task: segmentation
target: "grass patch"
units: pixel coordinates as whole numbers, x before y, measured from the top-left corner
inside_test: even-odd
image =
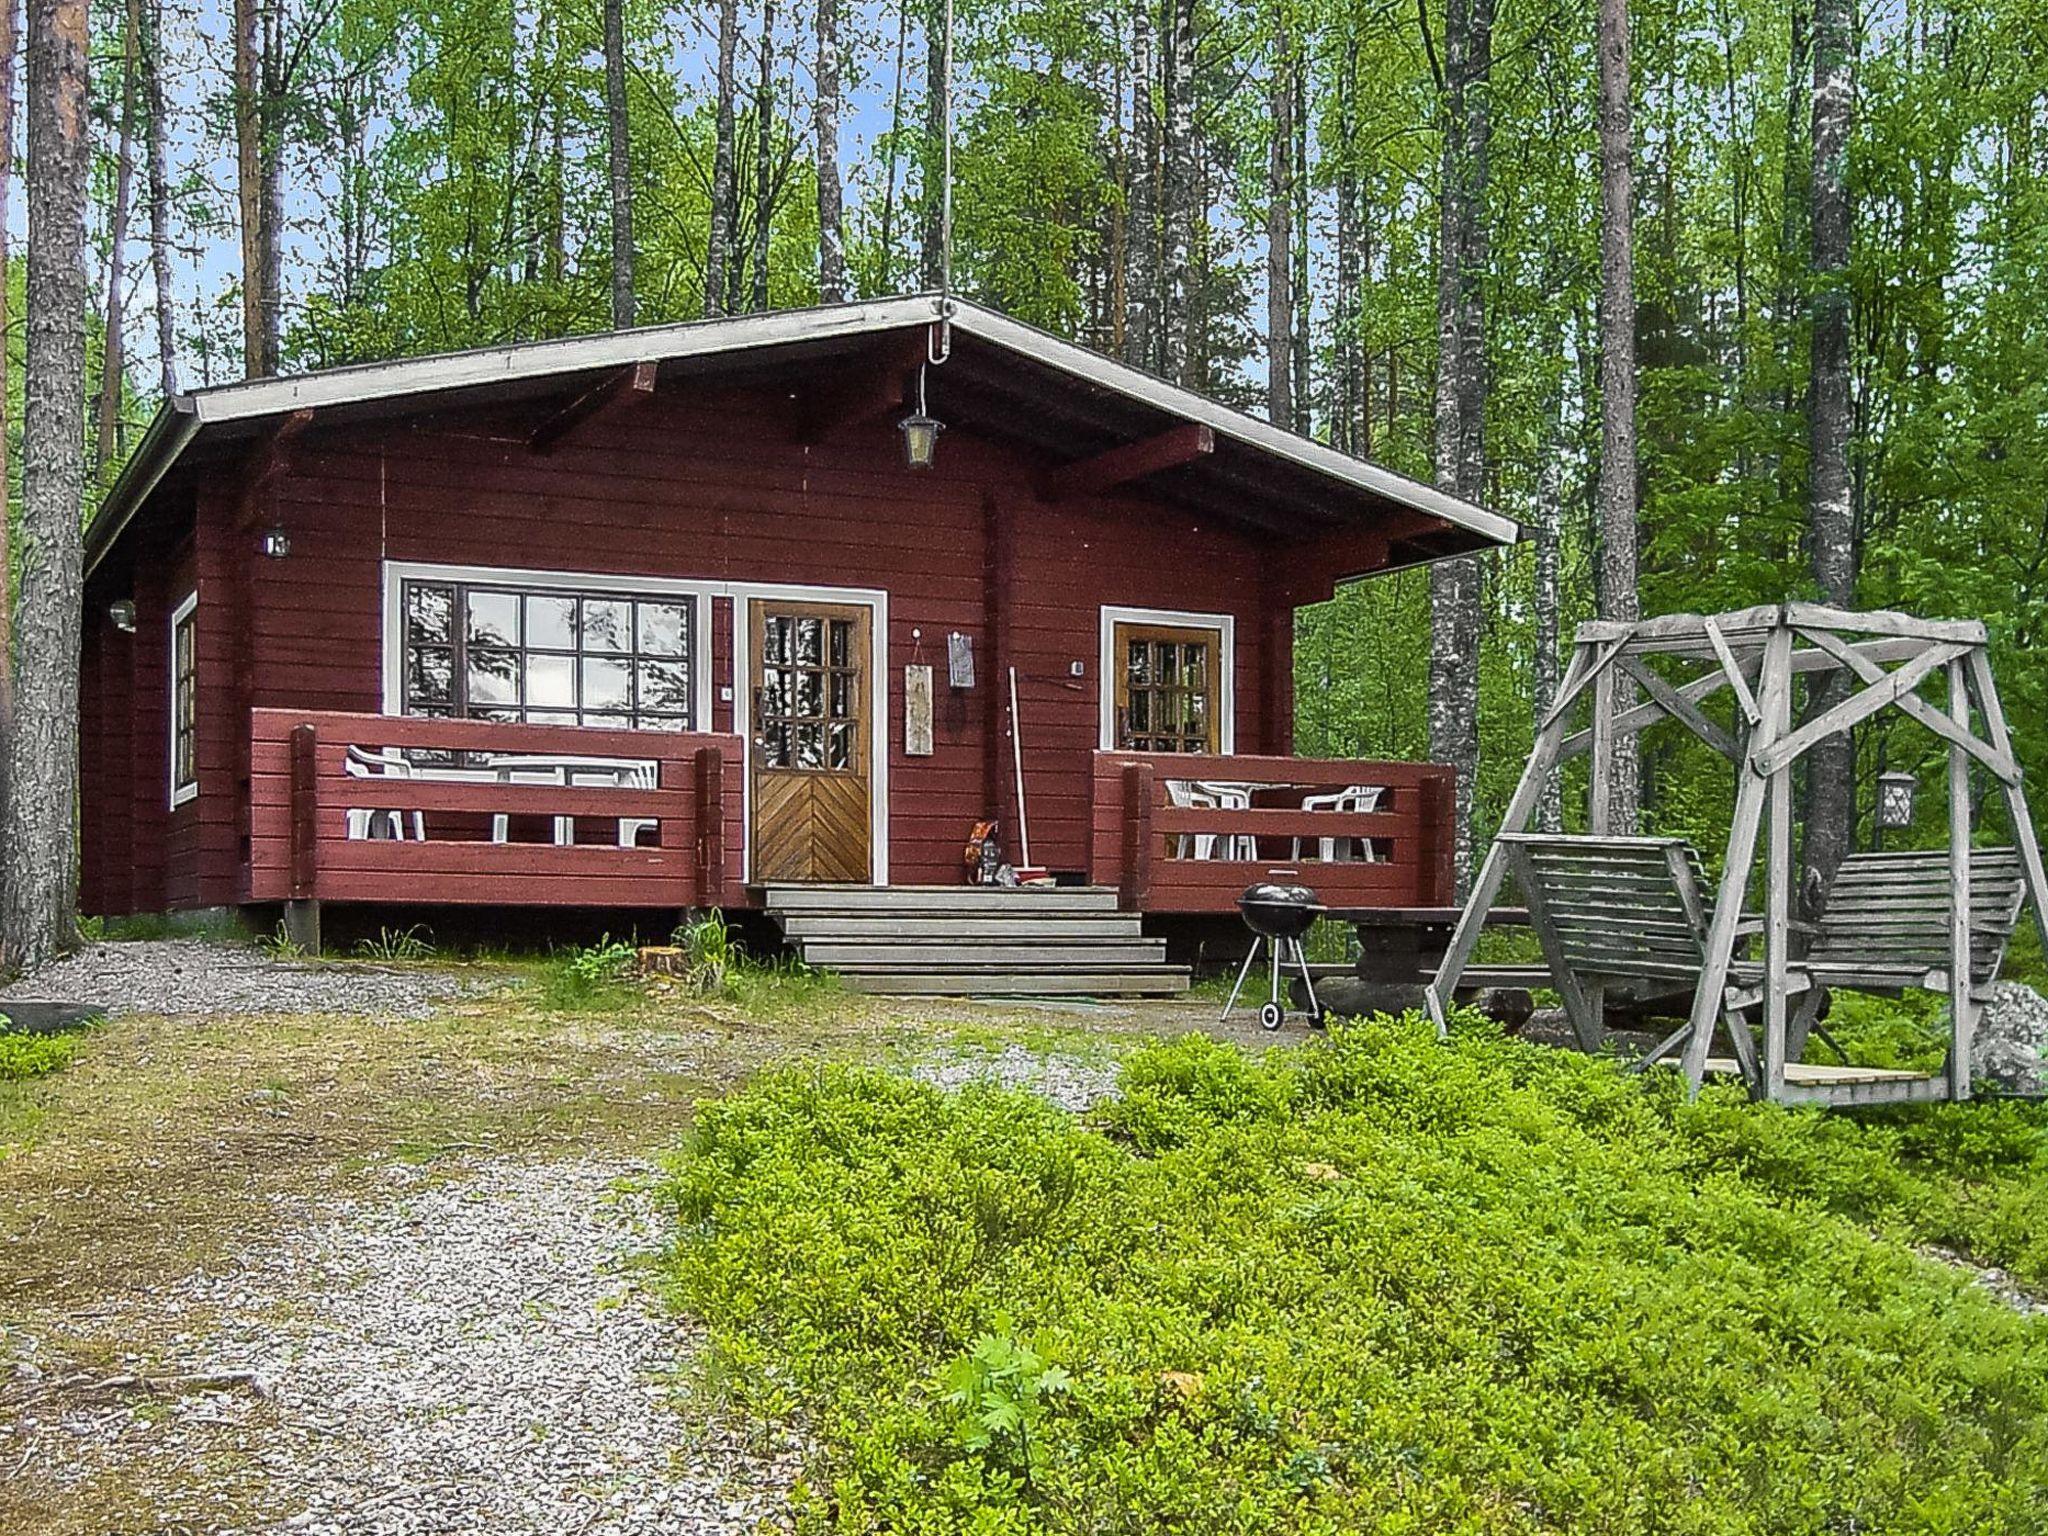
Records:
[[[78,1040],[74,1034],[30,1034],[0,1032],[0,1081],[23,1081],[52,1073],[68,1065],[77,1050]]]
[[[1255,1056],[1197,1037],[1140,1049],[1125,1066],[1123,1099],[1081,1123],[1027,1094],[975,1087],[953,1095],[873,1069],[778,1069],[701,1113],[666,1185],[681,1224],[667,1272],[674,1299],[712,1328],[715,1378],[743,1413],[802,1417],[821,1445],[800,1516],[803,1530],[924,1532],[1295,1531],[2034,1531],[2048,1511],[2048,1335],[1907,1245],[1936,1240],[2048,1281],[2048,1119],[2036,1107],[1973,1103],[1858,1118],[1753,1106],[1723,1087],[1689,1103],[1671,1078],[1629,1079],[1612,1064],[1470,1031],[1444,1049],[1420,1023],[1380,1021]]]

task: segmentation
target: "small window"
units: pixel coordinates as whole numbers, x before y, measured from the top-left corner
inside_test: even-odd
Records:
[[[1219,751],[1220,635],[1209,629],[1117,623],[1111,653],[1116,666],[1116,747],[1121,750],[1210,754]]]
[[[173,612],[170,627],[170,750],[169,772],[170,804],[174,808],[197,796],[196,741],[196,619],[197,591],[186,597]]]

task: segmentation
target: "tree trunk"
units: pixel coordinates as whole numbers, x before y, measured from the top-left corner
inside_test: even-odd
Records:
[[[1127,308],[1123,359],[1133,366],[1154,371],[1160,366],[1157,349],[1160,266],[1160,235],[1158,219],[1159,159],[1159,127],[1155,96],[1157,65],[1155,56],[1156,0],[1136,0],[1132,7],[1130,178],[1127,247]]]
[[[1445,92],[1438,267],[1440,356],[1435,408],[1436,481],[1441,489],[1465,499],[1478,499],[1484,491],[1484,407],[1486,386],[1484,279],[1488,253],[1485,206],[1490,134],[1487,88],[1491,59],[1492,0],[1449,0],[1445,20]],[[1454,767],[1458,788],[1453,858],[1460,895],[1468,887],[1473,865],[1473,811],[1478,761],[1478,708],[1481,619],[1480,571],[1475,558],[1461,557],[1432,565],[1429,730],[1431,758]]]
[[[10,484],[10,438],[13,428],[10,351],[5,341],[10,333],[10,195],[15,165],[15,98],[20,35],[15,0],[0,0],[0,832],[11,836],[14,824],[8,793],[15,728],[14,645],[13,511]],[[0,853],[0,969],[9,963],[5,893],[13,874],[4,853]]]
[[[738,28],[737,0],[719,0],[718,15],[715,142],[705,269],[704,315],[712,318],[728,313],[728,267],[734,235],[736,192],[735,101],[735,58]]]
[[[910,8],[906,3],[898,6],[898,36],[896,42],[889,136],[885,159],[885,186],[879,225],[880,292],[892,294],[896,291],[895,223],[898,200],[898,148],[901,138]]]
[[[1309,114],[1306,61],[1298,48],[1292,62],[1293,97],[1290,123],[1293,130],[1292,213],[1295,220],[1292,254],[1294,265],[1292,288],[1294,314],[1291,353],[1293,419],[1285,425],[1306,436],[1312,432],[1313,410],[1312,348],[1310,330],[1313,306],[1310,259],[1312,237],[1309,222],[1311,171],[1309,157]]]
[[[635,323],[633,201],[624,26],[624,0],[604,0],[603,15],[611,225],[611,315],[614,328],[628,328]]]
[[[23,448],[22,584],[16,641],[16,720],[8,742],[10,795],[5,833],[5,936],[8,962],[24,970],[41,966],[76,940],[74,805],[78,771],[77,702],[80,630],[86,287],[84,267],[85,205],[90,146],[88,103],[88,18],[85,0],[31,0],[28,43],[28,331]]]
[[[1294,96],[1292,47],[1287,20],[1287,0],[1274,0],[1272,54],[1269,68],[1267,185],[1266,189],[1268,417],[1276,427],[1293,427],[1295,407],[1293,390],[1294,274],[1292,243],[1294,223],[1293,174],[1294,142],[1293,114]]]
[[[265,353],[262,284],[263,273],[261,131],[259,116],[259,18],[257,0],[233,0],[233,113],[237,155],[236,191],[240,228],[244,370],[248,377],[264,377],[274,369]]]
[[[1194,121],[1195,55],[1195,0],[1169,0],[1169,30],[1165,82],[1166,116],[1161,220],[1163,237],[1159,352],[1161,371],[1168,379],[1191,387],[1200,367],[1192,341],[1197,322],[1195,293],[1194,252],[1200,179]]]
[[[839,119],[841,108],[840,52],[838,0],[817,0],[816,27],[817,53],[816,152],[817,209],[819,232],[819,300],[827,304],[842,302],[846,296],[841,175],[839,165]]]
[[[752,260],[751,309],[758,312],[769,308],[768,258],[772,230],[773,196],[774,34],[776,15],[775,0],[763,0],[763,5],[756,96],[756,132],[755,219]]]
[[[1856,600],[1857,568],[1849,469],[1850,406],[1848,269],[1852,220],[1844,169],[1852,114],[1851,0],[1817,0],[1813,7],[1812,188],[1812,301],[1809,522],[1813,572],[1824,602],[1852,608]],[[1852,843],[1854,811],[1853,744],[1845,734],[1818,744],[1808,756],[1809,790],[1801,892],[1809,915],[1820,909],[1836,870]],[[1848,676],[1836,671],[1820,693],[1817,710],[1848,696]]]
[[[125,290],[126,244],[132,204],[135,122],[138,105],[138,63],[140,44],[140,0],[126,0],[123,39],[121,104],[117,141],[114,198],[110,214],[103,329],[102,372],[94,439],[94,471],[102,482],[118,450],[125,365]]]
[[[282,184],[282,139],[289,85],[282,29],[281,0],[273,0],[263,8],[264,28],[260,65],[261,95],[258,114],[261,215],[258,220],[261,280],[259,290],[259,309],[266,373],[275,374],[281,366],[283,205]]]
[[[167,111],[162,73],[161,0],[143,0],[142,60],[146,118],[146,170],[150,202],[150,262],[155,294],[160,389],[166,401],[178,392],[175,353],[174,296],[170,260],[170,197],[166,164]]]
[[[946,24],[944,0],[929,0],[925,8],[926,57],[925,125],[921,209],[921,285],[933,292],[947,286],[948,279],[943,222],[943,167],[946,118]]]
[[[1567,374],[1562,323],[1551,325],[1545,356],[1556,361],[1558,377],[1546,396],[1539,447],[1532,605],[1534,612],[1534,653],[1532,665],[1532,717],[1538,729],[1558,694],[1561,657],[1561,529],[1563,513],[1563,465],[1570,450],[1565,438],[1563,409]],[[1562,776],[1553,772],[1545,784],[1537,805],[1537,829],[1550,834],[1563,831]],[[1561,286],[1554,274],[1546,273],[1545,292],[1557,293]]]
[[[1597,494],[1601,537],[1600,614],[1609,621],[1632,622],[1639,618],[1636,409],[1636,381],[1630,36],[1627,0],[1600,0],[1598,24],[1599,96],[1598,125],[1601,164],[1600,329],[1601,453]],[[1632,836],[1638,824],[1640,761],[1637,735],[1624,733],[1614,743],[1609,832]],[[1624,710],[1632,702],[1625,682],[1617,701]]]

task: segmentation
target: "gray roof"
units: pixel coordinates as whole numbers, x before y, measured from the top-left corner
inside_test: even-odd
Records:
[[[304,411],[326,412],[418,397],[486,392],[632,365],[824,344],[911,329],[948,316],[956,333],[1070,381],[1092,396],[1107,394],[1164,416],[1209,426],[1216,437],[1371,498],[1413,510],[1466,533],[1468,547],[1512,543],[1521,533],[1512,520],[1218,403],[1204,396],[967,301],[925,295],[656,326],[348,366],[298,376],[250,380],[182,393],[162,405],[87,530],[88,564],[95,564],[152,491],[200,439],[242,436],[269,420]]]

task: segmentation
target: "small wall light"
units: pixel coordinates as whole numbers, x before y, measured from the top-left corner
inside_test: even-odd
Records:
[[[944,425],[928,414],[925,396],[925,365],[921,364],[918,379],[918,404],[916,412],[900,420],[899,429],[903,435],[907,467],[915,469],[929,468],[934,463],[937,437]]]
[[[266,530],[260,535],[259,546],[260,552],[268,558],[281,559],[289,555],[291,547],[289,535],[283,527],[275,526]]]
[[[1916,793],[1918,785],[1916,776],[1906,771],[1888,771],[1878,775],[1877,826],[1884,830],[1903,830],[1913,826]]]
[[[136,629],[136,606],[132,599],[123,598],[112,602],[107,609],[108,619],[117,630],[123,633],[134,633]]]

